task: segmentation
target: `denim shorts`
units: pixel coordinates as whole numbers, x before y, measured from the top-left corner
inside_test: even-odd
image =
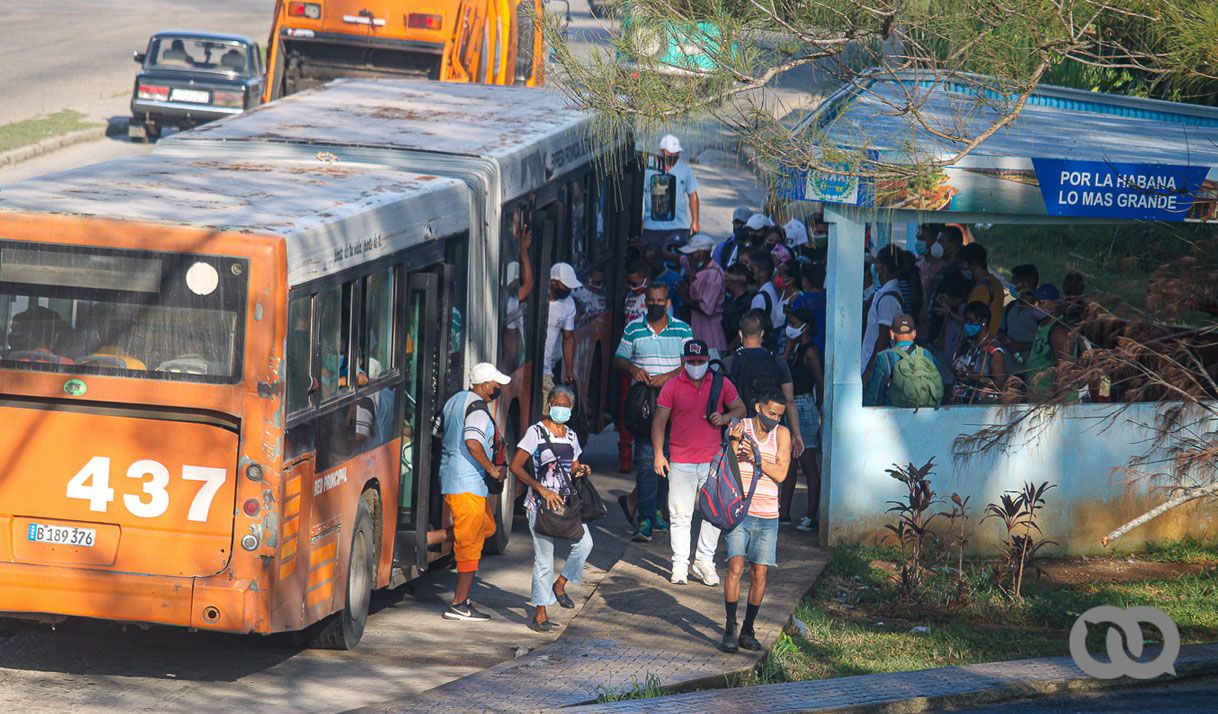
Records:
[[[812,394],[796,395],[795,400],[796,408],[800,423],[801,436],[807,449],[820,449],[820,415]]]
[[[749,563],[776,567],[776,554],[779,523],[779,518],[762,518],[746,515],[742,522],[725,535],[728,559],[743,555]]]

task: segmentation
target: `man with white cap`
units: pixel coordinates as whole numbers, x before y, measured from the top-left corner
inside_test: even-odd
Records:
[[[560,262],[552,265],[551,274],[547,330],[543,355],[542,404],[548,403],[548,397],[555,384],[554,366],[561,358],[563,382],[569,385],[575,385],[574,357],[575,351],[575,339],[574,335],[577,307],[570,291],[582,287],[571,264]]]
[[[791,218],[783,227],[788,248],[797,256],[802,255],[809,242],[809,238],[806,225],[800,220],[796,218]]]
[[[682,150],[679,140],[669,133],[661,139],[658,145],[658,167],[647,169],[644,180],[643,215],[643,243],[663,249],[674,242],[684,245],[691,233],[698,233],[700,229],[699,217],[698,182],[689,165],[681,158]]]
[[[443,407],[443,432],[440,463],[441,492],[452,516],[453,524],[449,529],[429,533],[428,545],[453,541],[457,572],[457,581],[453,599],[443,615],[444,619],[472,622],[486,621],[491,618],[472,607],[469,597],[485,540],[496,532],[495,521],[488,506],[489,483],[494,480],[498,486],[506,476],[506,467],[493,461],[496,428],[489,405],[497,399],[503,386],[512,381],[489,363],[478,363],[472,370],[469,389],[453,395]]]
[[[695,338],[704,341],[716,356],[726,350],[727,344],[722,322],[725,294],[725,276],[722,267],[713,260],[711,254],[715,244],[713,239],[702,234],[696,234],[690,238],[689,243],[679,250],[687,256],[688,266],[687,274],[692,277],[687,289],[687,303],[690,309],[690,322]]]

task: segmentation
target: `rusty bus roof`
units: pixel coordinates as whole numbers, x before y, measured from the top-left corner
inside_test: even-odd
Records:
[[[281,236],[287,243],[289,283],[295,285],[346,269],[350,263],[393,253],[430,240],[468,231],[471,206],[469,188],[459,180],[391,170],[377,165],[332,162],[323,156],[312,160],[256,160],[229,161],[152,155],[112,161],[0,186],[0,226],[5,213],[14,212],[87,216]],[[345,257],[342,248],[359,244],[361,254]]]
[[[205,125],[165,140],[166,149],[198,142],[293,145],[379,149],[418,154],[438,154],[486,159],[498,163],[502,180],[502,200],[506,201],[539,187],[553,176],[586,161],[593,151],[586,134],[591,114],[574,108],[560,92],[541,89],[403,80],[361,79],[337,80],[321,88],[295,94],[247,113]]]

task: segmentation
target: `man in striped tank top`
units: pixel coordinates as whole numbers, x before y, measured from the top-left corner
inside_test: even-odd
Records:
[[[792,450],[790,430],[780,424],[786,407],[786,399],[778,391],[766,391],[756,397],[755,416],[736,425],[729,433],[732,445],[737,451],[743,490],[748,494],[754,478],[760,478],[743,521],[727,534],[728,571],[724,583],[726,622],[721,649],[730,653],[742,648],[757,652],[761,646],[754,634],[754,623],[764,596],[768,567],[776,565],[776,550],[779,525],[779,485],[787,478]],[[746,559],[750,566],[750,583],[745,616],[737,637],[737,608]],[[754,474],[752,449],[745,438],[746,434],[756,442],[762,457],[761,474]]]

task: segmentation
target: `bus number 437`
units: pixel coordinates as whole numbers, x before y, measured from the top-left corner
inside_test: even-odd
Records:
[[[124,494],[122,498],[125,508],[133,515],[140,518],[156,518],[167,512],[170,502],[169,486],[170,478],[169,469],[158,461],[145,459],[134,462],[126,471],[126,477],[142,482],[142,494]],[[104,513],[115,499],[115,489],[110,486],[111,461],[109,457],[95,456],[67,482],[66,493],[68,498],[88,501],[91,511]],[[201,482],[200,486],[190,506],[187,518],[191,521],[206,522],[211,504],[226,479],[226,470],[222,468],[183,465],[181,476],[182,480]]]

